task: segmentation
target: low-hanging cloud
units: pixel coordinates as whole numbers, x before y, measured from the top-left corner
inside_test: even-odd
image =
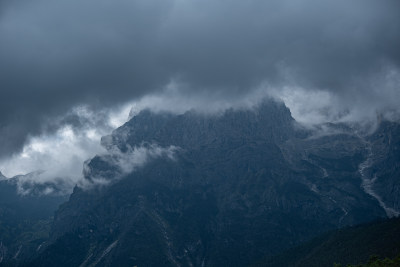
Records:
[[[0,169],[3,174],[8,177],[16,177],[18,182],[18,189],[21,194],[33,193],[35,185],[41,185],[38,190],[51,192],[61,190],[60,193],[66,193],[70,192],[74,185],[82,181],[83,177],[82,173],[83,163],[97,154],[102,154],[106,153],[105,148],[100,145],[100,138],[104,135],[109,134],[114,128],[119,126],[128,120],[131,105],[127,104],[113,110],[107,109],[93,111],[88,106],[77,106],[70,110],[66,115],[56,118],[46,125],[53,129],[44,134],[30,137],[25,144],[21,152],[15,153],[11,156],[0,161]]]
[[[400,2],[396,0],[356,0],[352,1],[304,0],[253,0],[249,1],[179,0],[86,0],[42,0],[22,1],[2,1],[0,5],[0,148],[0,157],[8,157],[16,151],[21,151],[31,136],[39,136],[51,130],[55,132],[58,128],[49,126],[48,122],[67,113],[72,107],[84,104],[94,107],[111,107],[127,101],[153,95],[161,95],[172,82],[180,85],[179,96],[188,99],[207,96],[232,103],[264,87],[277,93],[279,98],[285,97],[288,88],[298,88],[310,95],[325,95],[336,101],[327,103],[332,115],[353,114],[354,119],[365,110],[396,110],[399,97],[400,37]],[[320,110],[318,104],[307,116]]]
[[[107,152],[98,156],[95,160],[99,160],[107,164],[109,167],[106,172],[96,169],[93,170],[90,166],[91,160],[86,161],[83,170],[83,172],[85,179],[80,180],[78,184],[83,188],[92,188],[93,186],[106,185],[116,180],[123,178],[124,176],[133,172],[138,168],[142,167],[150,161],[160,157],[169,159],[170,160],[175,160],[175,155],[181,148],[172,145],[167,147],[162,147],[154,143],[144,143],[140,145],[132,147],[128,146],[126,150],[122,152],[117,146],[110,146]]]
[[[77,106],[70,110],[65,116],[59,117],[46,125],[53,129],[46,134],[30,137],[20,153],[15,153],[10,157],[0,161],[0,170],[7,177],[13,177],[16,182],[18,193],[23,195],[60,194],[70,194],[74,186],[78,185],[84,188],[90,188],[97,185],[108,184],[114,179],[118,179],[125,175],[130,173],[143,166],[152,159],[163,157],[173,160],[179,148],[172,146],[163,148],[155,144],[149,144],[145,143],[134,147],[129,147],[126,151],[122,152],[115,146],[111,144],[100,143],[101,137],[109,135],[115,127],[120,126],[129,119],[132,103],[128,103],[116,109],[91,110],[88,106]],[[115,171],[110,175],[102,175],[98,172],[92,173],[89,167],[90,161],[96,155],[103,161],[112,166]]]

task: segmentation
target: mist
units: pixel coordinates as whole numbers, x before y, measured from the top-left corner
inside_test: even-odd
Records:
[[[261,98],[270,97],[286,103],[297,122],[310,127],[328,122],[339,122],[370,126],[381,116],[394,121],[399,120],[400,78],[400,2],[396,0],[372,0],[338,1],[318,0],[225,1],[135,0],[100,1],[24,0],[20,1],[2,1],[0,5],[0,100],[0,170],[8,177],[37,170],[47,170],[42,174],[49,177],[60,176],[82,177],[82,162],[103,151],[99,142],[100,136],[108,134],[130,117],[120,118],[108,115],[124,107],[132,117],[145,107],[157,112],[183,113],[188,110],[196,110],[203,113],[218,113],[230,108],[248,108],[258,104]]]

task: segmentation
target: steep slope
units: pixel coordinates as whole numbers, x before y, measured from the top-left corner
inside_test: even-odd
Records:
[[[378,196],[381,205],[389,217],[398,216],[400,215],[400,138],[400,124],[383,121],[375,133],[366,139],[371,147],[370,157],[371,161],[367,174],[369,178],[368,185],[370,189]]]
[[[271,101],[267,101],[254,110],[229,110],[217,116],[204,116],[191,111],[182,115],[159,114],[143,111],[108,137],[103,138],[103,145],[110,151],[109,155],[97,156],[87,163],[85,170],[87,180],[102,185],[86,190],[76,187],[68,202],[57,211],[50,240],[34,263],[43,266],[239,266],[250,263],[266,254],[272,255],[328,230],[373,220],[386,215],[376,199],[365,193],[361,185],[359,166],[369,154],[364,143],[359,137],[349,134],[340,134],[313,138],[303,131],[296,130],[295,123],[286,106]]]
[[[0,182],[0,266],[4,263],[12,264],[29,259],[35,254],[37,247],[47,239],[50,231],[51,219],[55,211],[61,203],[67,200],[65,196],[55,195],[22,195],[18,194],[18,177],[8,179],[4,175]]]

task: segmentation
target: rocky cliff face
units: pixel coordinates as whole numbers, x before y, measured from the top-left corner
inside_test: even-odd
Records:
[[[371,163],[368,172],[369,183],[368,185],[378,198],[380,204],[387,214],[388,217],[399,216],[400,206],[400,128],[400,124],[383,121],[375,133],[367,138],[368,145],[370,146],[370,153]]]
[[[18,194],[18,181],[22,176],[12,178],[8,179],[0,174],[0,266],[17,265],[24,261],[29,259],[36,254],[36,250],[48,237],[51,223],[51,219],[55,211],[61,203],[66,201],[66,197],[55,194],[43,195],[33,194],[39,192],[41,188],[32,188],[32,194],[26,195]]]
[[[274,254],[308,239],[327,230],[385,217],[386,213],[376,198],[365,192],[359,167],[370,155],[369,147],[363,139],[350,133],[344,133],[315,138],[305,131],[296,130],[295,123],[288,109],[281,104],[268,101],[254,110],[229,110],[217,116],[205,116],[190,112],[181,115],[155,114],[148,111],[143,111],[111,135],[103,138],[102,143],[111,153],[107,156],[97,156],[87,163],[85,170],[87,181],[101,184],[88,189],[76,188],[68,201],[56,213],[51,238],[33,263],[43,266],[242,266],[265,256]],[[388,144],[388,151],[382,152],[383,162],[374,161],[374,165],[389,164],[387,158],[396,162],[397,150]],[[369,141],[373,150],[382,150],[376,145],[381,138],[378,134]],[[373,190],[391,190],[382,179],[382,189],[378,187]],[[387,179],[396,180],[390,172],[397,169],[386,171]],[[397,194],[386,196],[397,203]],[[391,143],[400,136],[395,133]]]

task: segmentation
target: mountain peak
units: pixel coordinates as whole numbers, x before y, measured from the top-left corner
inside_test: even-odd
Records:
[[[399,136],[393,127],[378,135],[367,148],[365,140],[350,134],[335,134],[311,138],[296,129],[289,110],[281,103],[266,101],[251,109],[230,109],[218,114],[203,114],[192,111],[182,114],[156,113],[149,110],[140,112],[128,122],[103,139],[103,144],[110,152],[108,156],[97,156],[85,164],[85,178],[101,185],[89,190],[76,188],[68,201],[59,208],[55,215],[49,246],[38,256],[36,265],[51,265],[55,262],[62,262],[59,252],[74,261],[74,265],[106,265],[130,266],[141,265],[156,266],[160,265],[207,266],[247,265],[266,255],[273,255],[328,230],[373,220],[387,216],[379,203],[360,187],[361,179],[368,180],[373,179],[373,164],[381,163],[381,168],[389,171],[380,175],[387,186],[395,183],[391,177],[398,177],[397,150],[388,150],[385,145],[398,147],[393,136]],[[373,191],[391,199],[381,198],[386,203],[394,203],[398,194],[381,194],[390,191],[399,192],[386,187],[380,189],[380,180],[375,181]],[[71,248],[68,255],[64,253],[65,244],[80,244]],[[164,151],[172,147],[178,148],[170,158]],[[391,153],[377,153],[383,148]],[[397,204],[390,208],[397,210]]]
[[[294,134],[293,121],[290,111],[284,104],[271,100],[265,100],[258,105],[252,108],[244,109],[228,109],[224,112],[220,114],[204,114],[191,111],[179,115],[167,113],[155,113],[150,110],[145,110],[140,112],[124,125],[114,131],[111,136],[106,136],[102,138],[102,143],[107,149],[117,145],[123,152],[127,144],[133,147],[139,145],[144,142],[154,142],[161,145],[175,145],[184,148],[208,144],[218,138],[239,139],[251,139],[256,136],[276,142],[282,142]]]

